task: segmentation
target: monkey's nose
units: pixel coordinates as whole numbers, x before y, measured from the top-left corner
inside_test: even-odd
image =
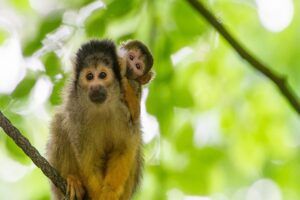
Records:
[[[126,71],[128,72],[126,72],[128,76],[132,76],[133,72],[134,71],[130,68],[128,66]]]
[[[107,92],[105,88],[101,86],[96,88],[91,88],[91,90],[89,96],[91,101],[95,103],[102,103],[106,100],[107,94]]]

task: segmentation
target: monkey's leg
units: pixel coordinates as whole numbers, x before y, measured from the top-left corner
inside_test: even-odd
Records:
[[[96,157],[96,156],[93,152],[94,150],[90,148],[83,148],[85,149],[81,152],[77,154],[79,159],[78,161],[79,165],[82,175],[82,180],[85,187],[86,192],[87,192],[90,199],[95,200],[99,199],[101,194],[101,190],[103,182],[103,169],[98,166],[103,166],[103,164],[100,158],[102,156]]]
[[[135,148],[131,146],[128,146],[126,150],[123,152],[115,152],[112,156],[108,162],[106,174],[104,179],[104,183],[102,189],[101,200],[119,200],[120,197],[124,191],[125,185],[126,182],[128,178],[133,165],[134,160],[136,152]]]
[[[85,179],[86,190],[87,190],[89,196],[92,200],[96,200],[100,199],[101,193],[102,193],[101,191],[103,179],[102,174],[99,172],[91,172]]]
[[[122,195],[121,196],[120,200],[130,200],[133,196],[137,189],[141,180],[142,175],[143,161],[142,155],[140,149],[138,149],[134,163],[134,164],[131,170],[130,175],[126,183],[124,191]]]
[[[127,78],[122,78],[121,83],[122,83],[124,99],[126,104],[127,104],[131,117],[132,121],[135,122],[139,119],[140,113],[140,102],[137,95],[136,95],[134,90],[130,84],[129,83]]]
[[[127,181],[126,182],[124,189],[124,191],[120,198],[120,200],[130,200],[133,194],[134,189],[135,181],[134,173],[136,169],[135,165],[132,169]]]

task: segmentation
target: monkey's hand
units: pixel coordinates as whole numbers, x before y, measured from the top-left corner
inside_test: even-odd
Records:
[[[142,85],[144,85],[148,83],[153,79],[155,75],[154,72],[150,71],[149,72],[137,78],[136,81],[140,83]]]
[[[77,177],[72,175],[68,175],[67,178],[67,194],[69,195],[70,199],[71,200],[82,200],[84,196],[85,192],[85,191],[81,182]]]

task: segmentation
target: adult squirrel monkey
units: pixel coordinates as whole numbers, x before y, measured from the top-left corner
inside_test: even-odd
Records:
[[[87,197],[93,200],[127,200],[131,198],[140,181],[143,161],[141,153],[142,143],[140,124],[129,125],[130,115],[129,110],[122,100],[120,66],[114,43],[108,40],[93,40],[81,46],[77,53],[74,66],[73,77],[66,87],[63,103],[56,112],[51,124],[51,135],[47,147],[47,153],[49,161],[60,173],[67,181],[68,194],[72,200],[75,199],[80,200]],[[53,185],[54,199],[63,199],[64,195]]]

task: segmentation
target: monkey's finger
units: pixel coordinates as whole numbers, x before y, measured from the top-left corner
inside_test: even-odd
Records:
[[[75,200],[76,198],[74,187],[70,187],[70,198],[71,200]]]
[[[83,187],[79,187],[79,190],[78,191],[80,199],[83,199],[85,192],[84,188]]]
[[[85,193],[85,191],[83,187],[82,188],[82,183],[79,181],[77,181],[75,188],[76,192],[75,190],[76,194],[77,200],[82,200]]]
[[[85,192],[82,188],[78,188],[78,191],[77,189],[76,194],[77,200],[82,200],[84,196]]]
[[[70,191],[70,185],[71,184],[67,183],[67,189],[66,194],[68,195]]]

